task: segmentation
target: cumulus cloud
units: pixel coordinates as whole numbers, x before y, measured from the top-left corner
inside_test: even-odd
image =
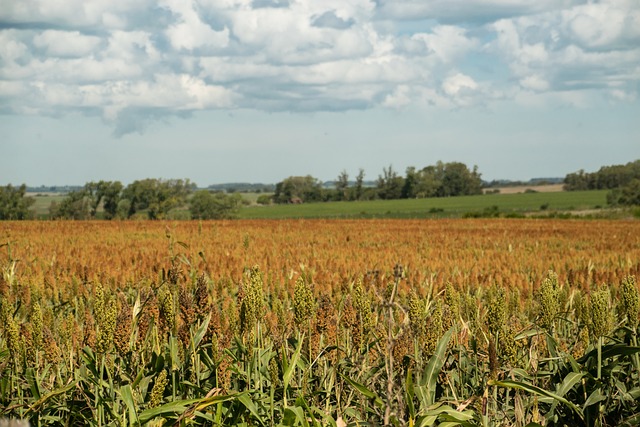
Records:
[[[152,122],[201,110],[245,108],[273,111],[340,111],[373,108],[397,108],[427,104],[439,108],[468,108],[514,97],[524,102],[542,102],[551,98],[587,106],[598,92],[611,102],[635,102],[640,79],[640,5],[634,0],[605,0],[587,3],[579,0],[481,0],[471,3],[461,0],[252,0],[63,0],[53,3],[47,0],[9,1],[0,12],[0,113],[58,115],[72,110],[101,115],[117,135],[142,131]]]
[[[580,5],[563,10],[530,16],[499,20],[491,25],[496,34],[496,38],[492,45],[493,52],[507,64],[522,88],[539,92],[554,91],[601,90],[611,93],[622,91],[633,93],[637,90],[640,74],[638,67],[640,60],[640,8],[637,3],[612,0],[594,4]],[[624,97],[614,96],[620,100]]]
[[[469,23],[482,24],[504,18],[533,14],[553,10],[560,10],[583,2],[579,0],[541,0],[533,2],[526,0],[479,0],[471,2],[464,0],[378,0],[379,6],[379,16],[383,19],[411,20],[428,18],[437,20],[446,23]]]

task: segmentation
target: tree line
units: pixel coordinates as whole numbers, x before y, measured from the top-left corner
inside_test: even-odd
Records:
[[[600,190],[611,190],[607,196],[607,203],[611,205],[640,205],[640,160],[636,160],[623,165],[617,165],[603,166],[597,172],[588,173],[582,170],[566,175],[564,182],[564,190],[569,191]]]
[[[368,187],[364,185],[364,170],[360,169],[354,181],[350,180],[347,172],[343,170],[334,182],[334,188],[324,188],[321,181],[309,175],[305,176],[291,176],[276,184],[275,193],[271,198],[264,197],[260,200],[263,204],[272,201],[279,204],[284,203],[331,201],[384,200],[417,198],[442,197],[482,194],[482,184],[481,176],[476,165],[471,169],[461,162],[444,163],[439,160],[436,164],[419,169],[412,167],[407,168],[404,176],[399,175],[391,166],[385,167],[373,186]]]
[[[197,189],[196,185],[187,179],[173,179],[169,180],[155,179],[144,179],[135,181],[125,187],[120,181],[107,181],[89,182],[80,189],[68,192],[60,202],[52,201],[49,207],[49,218],[54,219],[63,219],[84,220],[100,218],[109,220],[114,219],[129,219],[133,218],[160,219],[167,218],[171,210],[187,205],[192,219],[222,219],[235,217],[242,202],[242,198],[239,194],[227,195],[223,193]],[[10,185],[0,188],[0,219],[12,220],[33,219],[33,213],[30,209],[34,202],[34,198],[26,196],[26,186],[14,187]]]
[[[239,193],[229,194],[220,191],[198,190],[196,184],[186,179],[142,179],[125,186],[119,181],[106,181],[90,182],[75,190],[68,192],[61,201],[50,203],[48,216],[53,219],[128,219],[135,218],[158,219],[167,218],[172,210],[187,206],[190,219],[223,219],[236,217],[243,200]],[[390,166],[386,167],[374,182],[364,180],[365,174],[361,168],[353,180],[344,169],[329,188],[312,176],[291,176],[276,184],[274,195],[263,194],[257,199],[260,204],[335,201],[382,200],[455,196],[481,194],[483,183],[477,167],[470,168],[460,162],[438,163],[419,169],[408,167],[402,177]],[[563,188],[568,191],[608,189],[607,202],[611,205],[640,205],[640,159],[623,165],[602,166],[597,172],[589,173],[582,170],[566,175]],[[22,220],[34,218],[33,206],[35,198],[27,196],[27,185],[13,186],[9,184],[0,188],[0,220]]]

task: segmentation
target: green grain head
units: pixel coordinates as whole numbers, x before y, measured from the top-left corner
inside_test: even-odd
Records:
[[[610,331],[613,321],[611,310],[611,298],[609,289],[604,287],[591,294],[589,309],[590,319],[589,327],[591,336],[597,339],[605,335]]]
[[[313,293],[310,287],[302,276],[296,280],[294,291],[293,301],[294,321],[299,328],[307,323],[314,313],[315,307],[315,301]]]
[[[506,292],[503,286],[494,285],[489,291],[487,297],[487,307],[486,322],[489,332],[495,336],[502,330],[505,324],[507,303],[506,298]]]
[[[155,383],[152,389],[150,397],[149,404],[148,408],[153,408],[159,406],[162,402],[163,397],[165,389],[169,381],[167,377],[167,371],[163,369],[156,378]]]
[[[547,330],[552,330],[554,321],[560,310],[559,290],[558,277],[554,272],[549,271],[548,276],[543,280],[538,293],[539,308],[538,317],[540,325]]]
[[[634,276],[629,276],[624,278],[620,287],[620,305],[619,309],[620,319],[622,321],[626,320],[628,326],[634,329],[638,326],[638,317],[640,306],[639,292],[636,284],[636,280]]]

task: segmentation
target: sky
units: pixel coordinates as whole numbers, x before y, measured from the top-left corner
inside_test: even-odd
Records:
[[[229,182],[275,183],[291,175],[311,175],[324,181],[335,179],[344,169],[353,179],[362,168],[366,179],[375,180],[388,165],[401,174],[410,166],[421,168],[442,161],[477,165],[484,180],[560,177],[580,169],[595,171],[604,165],[623,164],[640,158],[640,0],[513,0],[56,0],[2,0],[0,7],[0,185],[81,185],[89,181],[187,178],[201,186]]]

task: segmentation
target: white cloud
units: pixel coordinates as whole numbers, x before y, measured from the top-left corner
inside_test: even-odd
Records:
[[[99,113],[121,133],[142,130],[152,119],[207,109],[251,108],[269,111],[304,111],[364,109],[380,106],[394,109],[427,104],[437,108],[467,108],[510,97],[532,104],[550,102],[585,106],[599,98],[615,102],[634,102],[640,77],[640,4],[632,0],[608,0],[585,4],[577,0],[481,0],[471,3],[461,0],[222,0],[163,0],[160,4],[147,0],[132,2],[125,0],[28,0],[10,2],[0,15],[0,95],[3,102],[2,112],[50,114],[63,114],[68,109]]]
[[[165,31],[172,45],[176,49],[182,49],[191,50],[204,47],[223,48],[227,46],[229,42],[229,31],[227,27],[217,32],[201,19],[194,7],[195,5],[193,1],[172,0],[165,0],[165,6],[179,17],[178,21],[172,25]]]
[[[558,10],[580,2],[580,0],[541,0],[533,2],[526,0],[478,0],[471,2],[464,0],[379,0],[379,13],[382,18],[389,19],[401,19],[411,20],[427,18],[451,23],[488,22],[502,18],[540,13],[551,10]]]
[[[438,26],[433,29],[431,33],[419,33],[414,35],[412,39],[424,42],[427,49],[435,54],[442,62],[449,63],[459,58],[478,45],[478,41],[472,38],[466,37],[466,30],[460,27],[446,25],[448,26]]]
[[[80,57],[91,54],[98,46],[101,42],[100,37],[83,35],[78,31],[69,31],[47,30],[36,35],[33,40],[34,46],[38,48],[45,49],[48,55],[56,57]]]

